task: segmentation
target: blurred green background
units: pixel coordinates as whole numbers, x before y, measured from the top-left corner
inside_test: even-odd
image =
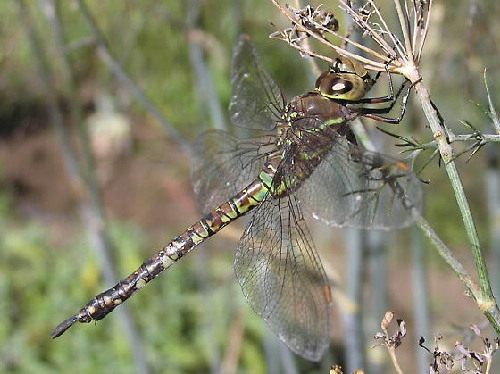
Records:
[[[202,130],[228,124],[227,111],[230,95],[230,62],[232,47],[241,32],[251,35],[266,66],[288,97],[305,92],[315,82],[307,62],[283,42],[267,39],[277,26],[288,27],[285,19],[268,0],[155,1],[151,0],[85,1],[114,58],[178,134],[175,139],[107,66],[77,1],[55,1],[74,84],[60,55],[50,15],[52,1],[4,1],[0,2],[0,326],[0,372],[9,373],[209,373],[328,373],[329,364],[342,363],[345,333],[341,320],[348,303],[338,302],[332,350],[322,363],[309,363],[288,354],[245,303],[233,274],[232,258],[243,224],[234,223],[127,302],[130,325],[116,311],[101,322],[76,326],[53,342],[49,332],[61,321],[73,314],[94,295],[111,285],[102,276],[102,262],[94,235],[102,225],[89,210],[87,195],[68,173],[62,143],[52,123],[50,98],[28,35],[31,26],[50,72],[50,83],[70,141],[80,161],[85,160],[84,142],[74,115],[72,97],[76,99],[91,135],[89,143],[96,161],[95,169],[112,250],[111,261],[120,279],[199,218],[189,178],[189,157],[179,140],[191,143]],[[496,88],[500,86],[500,41],[499,6],[497,1],[470,1],[458,2],[436,1],[422,63],[424,78],[447,124],[456,133],[468,133],[458,121],[467,120],[486,133],[492,132],[487,116],[476,104],[487,105],[482,71],[486,68],[493,101],[499,99]],[[463,327],[484,321],[484,317],[467,297],[455,276],[430,249],[427,254],[431,332],[441,331],[453,343]],[[473,264],[452,193],[439,164],[433,161],[421,176],[432,181],[427,188],[426,217],[470,270]],[[412,309],[408,232],[400,232],[390,242],[388,273],[389,307],[410,324],[414,318]],[[484,177],[489,154],[498,157],[498,149],[489,146],[466,163],[466,155],[458,162],[485,248],[493,244]],[[312,227],[317,247],[336,274],[340,295],[345,284],[343,231],[317,226]],[[411,104],[405,119],[399,127],[381,126],[389,130],[424,142],[432,140],[418,107]],[[413,336],[400,355],[410,374],[415,361],[413,350],[417,337]],[[338,15],[342,29],[346,23],[334,0],[323,4]],[[392,1],[379,1],[390,13]],[[376,322],[383,316],[371,315]]]

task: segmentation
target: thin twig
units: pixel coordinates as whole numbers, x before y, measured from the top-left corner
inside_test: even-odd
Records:
[[[314,75],[319,76],[321,73],[321,69],[317,64],[315,59],[309,58],[307,61]],[[309,38],[305,38],[298,43],[305,52],[306,53],[311,52],[312,50],[311,44]],[[302,8],[302,4],[301,0],[295,0],[294,3],[295,7],[298,9]]]
[[[381,54],[363,45],[354,42],[332,31],[319,26],[320,29],[331,34],[352,45],[378,58],[385,62],[377,62],[357,54],[351,52],[335,45],[318,33],[312,31],[299,24],[296,24],[297,29],[308,34],[335,51],[340,55],[351,58],[363,63],[368,64],[373,68],[382,71],[386,69],[386,62],[388,61],[388,57]],[[296,23],[295,19],[288,13],[284,7],[275,0],[270,0],[290,21],[292,23]],[[319,58],[331,63],[333,63],[335,59],[320,55],[315,56]]]
[[[483,75],[483,78],[485,85],[487,96],[489,112],[489,116],[493,124],[496,133],[500,136],[500,118],[497,112],[492,100],[487,79],[486,70],[485,68]]]
[[[495,143],[500,142],[500,135],[482,134],[463,134],[461,135],[454,135],[448,138],[448,142],[451,144],[458,142],[466,142],[473,141],[477,143],[482,146],[488,143]],[[436,140],[433,140],[426,143],[419,144],[419,149],[426,149],[437,148],[438,144]]]
[[[397,359],[396,351],[396,347],[394,346],[388,346],[387,349],[392,362],[395,369],[398,374],[403,374],[403,372],[401,368]]]
[[[429,30],[431,17],[428,15],[432,13],[432,10],[433,0],[429,0],[428,5],[427,13],[426,22],[421,34],[420,41],[417,54],[416,55],[416,61],[420,61],[422,54],[423,48],[425,44]]]
[[[396,52],[389,45],[381,35],[372,28],[366,20],[362,17],[352,8],[343,0],[339,0],[340,6],[346,13],[352,16],[356,23],[361,29],[366,30],[375,42],[377,44],[384,50],[388,56],[382,56],[381,58],[387,62],[389,62],[391,57],[396,57]],[[381,19],[378,9],[371,0],[368,2],[373,6],[375,14]],[[384,31],[389,31],[385,22],[383,22],[385,27]],[[391,33],[389,32],[389,36]]]
[[[405,46],[405,57],[410,61],[414,61],[413,51],[413,47],[411,41],[410,28],[409,23],[409,19],[404,15],[401,7],[400,0],[394,0],[396,11],[398,15],[399,22],[403,35]]]
[[[212,76],[208,70],[202,46],[199,41],[192,37],[188,37],[188,42],[189,58],[197,86],[195,90],[200,116],[200,120],[207,121],[207,112],[211,122],[206,124],[209,128],[223,129],[227,129],[227,125],[223,113],[221,104],[213,83]],[[201,9],[201,0],[191,0],[189,3],[186,26],[188,30],[197,30],[199,27],[199,20]],[[190,33],[187,35],[192,35],[195,33]]]
[[[462,217],[471,248],[471,251],[475,260],[480,282],[480,290],[471,289],[471,293],[475,299],[481,311],[483,311],[494,327],[497,332],[500,333],[500,312],[496,304],[489,281],[488,272],[484,258],[481,251],[479,239],[475,225],[459,174],[455,164],[453,151],[450,145],[447,141],[446,134],[436,107],[431,101],[426,87],[419,80],[415,85],[416,91],[438,146],[439,151],[445,164],[445,168],[452,186]]]
[[[372,7],[377,15],[383,26],[385,30],[391,39],[391,40],[394,44],[396,49],[397,49],[399,55],[403,55],[402,50],[401,42],[400,41],[394,34],[390,29],[385,19],[381,14],[379,8],[374,4],[373,0],[369,0]],[[386,42],[386,48],[390,48],[388,44]],[[396,54],[392,48],[390,50]]]

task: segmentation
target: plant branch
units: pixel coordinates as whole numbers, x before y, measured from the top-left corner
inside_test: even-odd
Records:
[[[457,274],[476,301],[481,311],[483,311],[498,333],[500,333],[500,313],[491,289],[486,264],[481,251],[479,239],[477,231],[458,171],[454,162],[454,153],[449,141],[449,134],[439,113],[437,108],[432,102],[428,91],[422,80],[418,66],[424,44],[429,28],[429,21],[432,2],[426,3],[422,2],[410,9],[408,7],[408,0],[403,0],[405,5],[404,11],[400,0],[394,1],[404,40],[395,42],[397,56],[391,55],[394,50],[389,48],[385,38],[386,34],[393,41],[394,35],[383,20],[384,18],[375,5],[374,0],[368,0],[368,4],[375,9],[367,13],[365,9],[357,10],[353,9],[343,0],[339,0],[343,9],[354,18],[355,22],[379,45],[381,49],[390,55],[389,63],[387,55],[380,58],[380,54],[369,49],[371,55],[381,59],[386,63],[382,65],[392,72],[402,74],[414,87],[433,134],[439,153],[445,164],[445,168],[458,204],[479,277],[479,286],[477,286],[471,277],[422,217],[415,217],[419,226],[426,234],[437,249],[439,253]],[[370,65],[376,66],[381,63],[355,55],[335,46],[330,46],[338,53]],[[321,33],[315,32],[317,25],[313,29],[299,28],[304,32],[329,46],[328,42]],[[296,24],[287,12],[275,0],[271,0],[276,7],[291,20],[292,26]],[[381,22],[368,21],[372,13],[377,16]],[[340,38],[352,44],[350,40]],[[366,47],[361,49],[367,51]]]
[[[387,62],[389,62],[390,58],[354,41],[340,35],[336,32],[330,29],[328,29],[319,24],[315,24],[315,28],[326,33],[328,33],[340,39],[346,43],[350,44],[383,61],[384,62],[378,62],[373,60],[351,52],[332,43],[321,34],[303,26],[299,23],[296,20],[284,7],[275,0],[270,0],[280,11],[294,26],[298,30],[316,39],[335,51],[340,55],[357,60],[358,61],[367,65],[374,70],[385,71]],[[334,59],[326,56],[314,53],[308,53],[308,54],[333,64]],[[289,42],[291,46],[300,50],[297,45]],[[344,0],[340,0],[341,5]]]
[[[399,0],[394,0],[404,38],[405,54],[399,57],[404,62],[398,71],[406,77],[413,85],[431,129],[451,184],[459,207],[466,232],[469,241],[479,277],[479,289],[475,288],[470,276],[465,276],[458,262],[452,261],[450,251],[444,251],[444,243],[437,240],[432,240],[439,252],[460,278],[471,292],[478,305],[493,325],[498,333],[500,333],[500,312],[496,303],[489,281],[488,273],[485,261],[481,251],[478,234],[459,174],[455,164],[453,150],[448,140],[446,128],[437,108],[432,102],[428,91],[422,80],[418,67],[418,60],[415,60],[413,53],[413,43],[410,33],[410,17],[408,11],[404,14]],[[428,29],[428,22],[424,26],[423,17],[429,17],[429,7],[426,13],[424,8],[414,9],[414,35],[420,30],[420,40],[425,39]],[[429,234],[428,227],[421,222],[421,228]],[[367,24],[366,28],[371,29],[371,25]]]
[[[457,203],[459,207],[466,232],[479,276],[480,289],[472,288],[470,283],[461,274],[456,267],[452,267],[467,288],[469,288],[481,311],[485,313],[497,332],[500,333],[500,312],[496,304],[489,281],[488,273],[485,261],[481,251],[479,239],[477,231],[458,171],[455,164],[453,150],[447,139],[446,132],[442,118],[439,114],[437,108],[432,102],[426,86],[422,83],[420,75],[415,65],[413,69],[408,69],[414,73],[406,77],[415,85],[415,89],[420,101],[425,115],[428,121],[441,156],[445,164],[445,168],[452,186]],[[439,253],[443,256],[442,252]]]
[[[493,103],[491,96],[487,79],[486,70],[485,68],[483,76],[487,95],[489,112],[489,116],[493,124],[496,134],[500,135],[500,118]]]
[[[403,37],[405,44],[405,54],[402,56],[407,57],[408,60],[413,61],[414,59],[413,52],[412,39],[410,35],[410,27],[409,22],[410,22],[409,18],[407,14],[403,14],[403,11],[401,7],[400,0],[394,0],[395,7],[398,17],[400,26],[403,33]]]

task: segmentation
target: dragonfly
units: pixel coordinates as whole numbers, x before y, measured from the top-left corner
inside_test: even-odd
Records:
[[[422,199],[421,182],[405,162],[381,154],[364,150],[358,143],[348,123],[360,116],[397,124],[401,119],[384,117],[396,102],[390,82],[391,95],[371,99],[364,97],[375,81],[361,65],[342,57],[318,77],[314,89],[287,102],[280,88],[265,69],[249,37],[243,35],[236,45],[232,60],[230,116],[234,131],[210,130],[201,135],[194,146],[198,156],[194,157],[192,177],[194,189],[204,216],[169,243],[126,278],[93,298],[76,314],[58,325],[52,332],[52,338],[60,336],[76,322],[86,323],[103,318],[150,281],[230,223],[245,215],[250,216],[236,249],[234,267],[237,280],[248,303],[278,337],[293,351],[308,360],[318,362],[330,343],[332,297],[331,288],[307,226],[307,220],[311,217],[333,226],[391,230],[412,224],[410,209],[420,209]],[[237,131],[244,132],[244,137],[235,136]]]

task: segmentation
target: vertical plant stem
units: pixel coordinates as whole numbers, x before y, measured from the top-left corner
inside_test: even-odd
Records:
[[[205,55],[202,47],[198,41],[188,38],[189,59],[191,64],[191,67],[195,77],[194,81],[196,85],[194,91],[196,95],[200,117],[206,122],[210,117],[210,124],[204,124],[216,129],[227,129],[220,101],[214,86],[213,80],[207,65]],[[187,26],[189,31],[199,29],[200,16],[202,0],[190,0],[189,4],[187,20]]]
[[[493,292],[498,301],[500,297],[500,164],[500,149],[492,144],[487,145],[488,163],[488,167],[486,173],[486,183],[487,195],[489,219],[490,244],[491,258],[490,266],[497,271],[492,271],[492,278]]]
[[[403,372],[401,368],[397,359],[396,350],[395,352],[396,348],[395,346],[389,346],[388,348],[388,352],[395,369],[398,374],[403,374]]]
[[[490,244],[491,256],[491,265],[493,269],[498,269],[492,275],[493,292],[498,301],[500,297],[500,207],[500,150],[492,144],[487,145],[488,165],[486,175],[486,182],[489,217]],[[492,95],[490,91],[485,69],[484,74],[484,81],[488,100],[489,116],[496,134],[500,136],[500,117],[493,102]]]
[[[347,277],[346,282],[346,293],[350,301],[354,308],[345,312],[344,324],[346,333],[346,366],[347,372],[352,372],[358,369],[365,367],[366,359],[365,343],[371,340],[366,339],[363,320],[363,312],[365,309],[363,301],[363,293],[364,267],[366,259],[365,255],[365,241],[363,240],[366,236],[362,230],[356,229],[348,229],[345,236],[346,240]],[[362,36],[359,28],[354,28],[354,23],[352,17],[346,14],[344,18],[347,28],[353,28],[351,38],[354,42],[359,42]],[[359,131],[354,130],[357,136],[360,134],[366,135],[363,125],[359,120],[354,127]],[[364,0],[354,0],[354,6],[362,7]],[[346,46],[351,52],[356,49],[350,44]],[[362,138],[362,141],[370,142],[367,136]]]
[[[476,288],[474,283],[470,277],[462,277],[463,273],[456,272],[472,294],[481,311],[486,315],[496,330],[500,333],[500,312],[496,303],[489,281],[488,272],[484,258],[482,254],[478,235],[472,215],[454,159],[453,150],[449,143],[444,122],[436,107],[432,102],[428,91],[421,78],[416,61],[413,56],[412,43],[409,33],[408,18],[404,16],[399,0],[394,0],[405,40],[407,63],[402,72],[413,84],[437,145],[447,173],[454,192],[455,198],[458,204],[475,263],[479,278],[479,289]],[[439,244],[438,251],[443,255],[449,255],[442,252],[443,247]]]
[[[410,34],[410,30],[409,19],[405,15],[401,7],[400,0],[394,0],[395,7],[398,17],[400,26],[403,33],[403,37],[405,44],[405,51],[409,60],[412,61],[414,60],[413,54],[412,39]]]
[[[413,313],[415,320],[415,336],[428,337],[429,331],[429,296],[429,286],[427,281],[425,249],[422,242],[422,237],[416,228],[412,228],[411,231],[412,276],[413,294]],[[415,353],[417,357],[417,373],[424,374],[428,373],[429,367],[429,356],[427,352],[415,344]]]
[[[416,209],[409,207],[417,225],[429,239],[440,255],[456,274],[462,282],[470,294],[477,300],[481,298],[481,291],[479,287],[475,282],[472,277],[457,259],[429,224],[420,214]],[[487,309],[482,310],[496,331],[500,334],[500,312],[494,303],[489,305]]]
[[[264,327],[264,322],[262,320],[261,325],[263,330],[263,334],[262,338],[264,355],[266,364],[267,371],[268,373],[285,374],[282,370],[281,360],[277,359],[282,353],[281,349],[279,345],[282,344],[270,331],[265,325]]]
[[[238,371],[238,363],[240,358],[245,332],[245,315],[243,307],[239,306],[232,311],[229,329],[230,333],[228,337],[228,346],[221,363],[220,368],[216,371],[212,371],[213,373],[228,374],[236,374]]]
[[[364,309],[369,312],[364,314],[364,318],[367,322],[366,331],[366,341],[371,347],[372,339],[370,339],[380,326],[380,321],[384,315],[388,308],[388,280],[389,268],[388,259],[389,255],[388,250],[388,236],[385,231],[377,230],[366,231],[366,249],[369,254],[368,259],[370,271],[369,280],[370,307]],[[381,350],[367,348],[367,368],[371,374],[381,374],[387,372],[387,361]]]
[[[279,346],[279,350],[281,366],[282,370],[281,372],[285,374],[299,374],[299,371],[297,367],[296,359],[294,355],[291,351],[284,343],[280,342]]]
[[[362,301],[363,267],[364,261],[361,230],[355,229],[346,229],[346,236],[347,268],[346,273],[346,293],[349,300],[349,304],[354,306],[344,311],[344,321],[346,340],[346,368],[347,372],[351,372],[360,368],[364,367],[364,342],[365,342],[363,330],[362,315],[363,305]]]
[[[210,128],[225,129],[226,127],[217,93],[214,86],[211,73],[207,66],[205,55],[201,45],[193,37],[189,37],[193,30],[203,29],[199,23],[203,3],[199,0],[189,0],[186,24],[188,33],[188,43],[189,59],[196,87],[194,89],[196,102],[198,109],[198,119],[202,126]],[[211,344],[213,338],[218,332],[213,317],[216,313],[213,290],[209,275],[211,266],[206,265],[211,263],[210,252],[202,250],[198,254],[194,260],[196,268],[196,279],[199,289],[203,296],[205,307],[205,312],[202,318],[201,328],[209,351],[210,373],[230,373],[235,370],[237,366],[230,368],[237,363],[237,358],[240,353],[235,344],[231,343],[234,337],[232,328],[228,335],[229,346],[224,358],[218,344]],[[237,326],[244,325],[243,314],[234,309],[238,322]],[[228,311],[229,316],[233,313]]]
[[[489,281],[487,267],[481,251],[479,239],[477,231],[458,171],[453,160],[453,151],[447,140],[445,129],[436,107],[431,101],[426,87],[422,83],[417,77],[415,87],[420,100],[425,115],[429,123],[434,137],[437,142],[441,156],[445,164],[445,168],[454,191],[455,197],[460,210],[475,262],[479,277],[481,292],[474,296],[480,308],[483,312],[492,308],[497,309]]]

